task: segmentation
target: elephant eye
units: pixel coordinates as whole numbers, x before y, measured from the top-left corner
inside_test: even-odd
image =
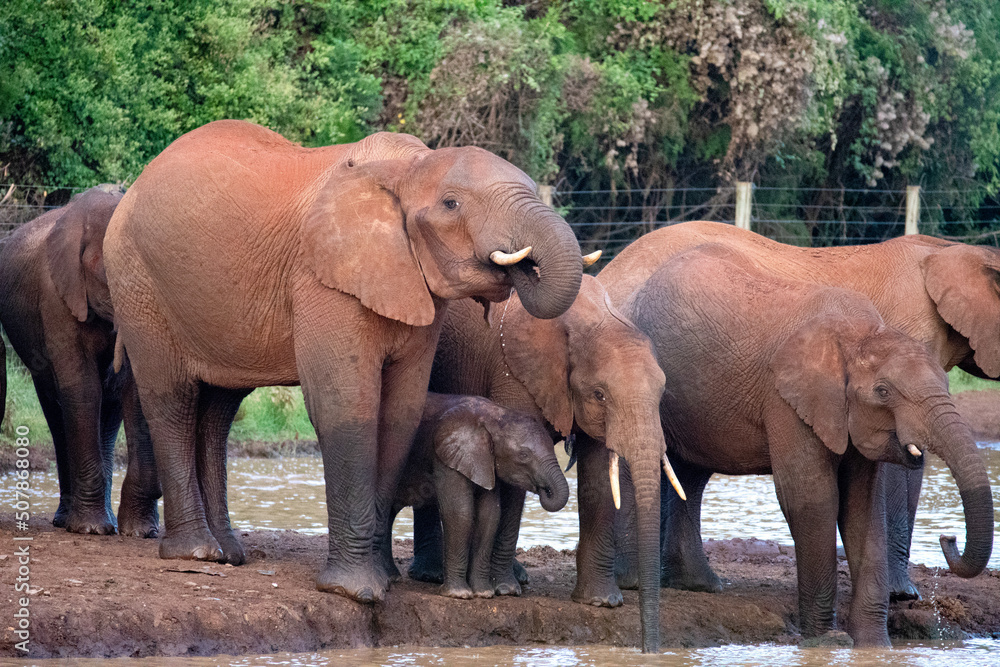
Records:
[[[443,205],[449,210],[455,210],[458,206],[458,202],[453,199],[448,199],[443,201]]]
[[[888,398],[890,393],[888,388],[882,385],[880,385],[875,388],[875,392],[879,398],[884,399]]]
[[[600,390],[599,389],[594,391],[594,395],[595,399],[601,402],[604,402],[606,398],[604,393]]]

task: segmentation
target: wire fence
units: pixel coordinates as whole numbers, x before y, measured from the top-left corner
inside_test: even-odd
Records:
[[[750,212],[751,230],[784,243],[812,247],[872,243],[904,234],[906,215],[906,192],[898,190],[754,187]],[[736,220],[736,187],[714,188],[667,188],[640,190],[549,190],[552,204],[574,229],[585,254],[601,248],[604,252],[603,263],[613,258],[623,247],[640,236],[661,227],[692,220],[708,220],[731,223]],[[917,231],[952,240],[1000,246],[1000,197],[981,199],[959,190],[921,190]],[[0,184],[0,238],[42,213],[65,204],[85,187],[9,184]]]

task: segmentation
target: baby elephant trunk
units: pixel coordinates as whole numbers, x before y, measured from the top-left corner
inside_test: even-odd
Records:
[[[547,511],[554,512],[561,510],[567,503],[569,494],[568,483],[554,454],[552,459],[545,461],[538,477],[536,490],[539,496],[541,506]]]

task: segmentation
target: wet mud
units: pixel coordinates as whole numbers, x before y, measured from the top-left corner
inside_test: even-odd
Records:
[[[404,578],[393,585],[384,603],[368,606],[315,590],[314,579],[326,556],[326,537],[287,531],[256,531],[242,533],[250,561],[242,567],[158,559],[156,540],[74,535],[50,526],[46,516],[38,515],[25,534],[30,535],[30,658],[229,654],[236,655],[373,646],[454,646],[576,644],[635,646],[639,643],[637,593],[625,591],[625,605],[616,609],[589,607],[569,601],[575,578],[574,552],[535,547],[519,555],[532,579],[522,596],[481,600],[453,600],[436,595],[437,586]],[[667,647],[701,647],[732,643],[798,643],[794,555],[791,548],[771,542],[738,539],[706,543],[709,559],[726,582],[723,594],[661,590],[662,646]],[[892,603],[888,622],[893,639],[945,638],[972,635],[1000,637],[1000,571],[991,570],[972,580],[962,580],[944,571],[915,565],[911,574],[925,598],[918,602]],[[0,577],[4,609],[14,610],[16,561],[10,515],[0,514]],[[25,657],[17,651],[10,615],[4,612],[0,656]],[[842,624],[850,587],[846,561],[840,561],[840,615]],[[396,540],[395,552],[401,571],[405,572],[412,554],[410,541]]]

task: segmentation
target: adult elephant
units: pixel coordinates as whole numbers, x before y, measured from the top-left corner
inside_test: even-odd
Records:
[[[666,450],[658,412],[664,381],[648,339],[610,305],[605,290],[594,277],[584,276],[579,295],[567,313],[546,321],[533,317],[516,295],[487,309],[469,299],[452,305],[445,320],[431,379],[432,391],[484,396],[504,407],[544,418],[556,435],[576,437],[574,449],[578,464],[578,500],[582,535],[590,534],[594,527],[609,523],[614,512],[620,458],[627,462],[634,485],[634,500],[640,520],[637,528],[640,605],[643,651],[658,649],[660,466]],[[604,552],[593,543],[583,539],[577,554],[578,579],[571,598],[580,603],[613,607],[622,604],[621,592],[611,576],[612,562],[600,560]],[[492,574],[497,593],[510,594],[521,590],[511,569],[525,492],[501,485],[502,523],[495,547]],[[415,511],[415,570],[419,573],[439,569],[433,544],[437,517]]]
[[[614,303],[620,304],[669,257],[703,243],[712,242],[739,250],[750,262],[788,280],[843,287],[867,295],[889,325],[930,346],[931,353],[946,371],[957,365],[978,377],[1000,377],[1000,300],[995,286],[1000,275],[1000,253],[996,249],[953,243],[922,235],[907,236],[869,245],[823,248],[802,248],[779,243],[729,224],[698,221],[661,228],[625,248],[599,275]],[[689,499],[684,504],[672,493],[664,493],[664,534],[672,536],[663,542],[663,585],[694,590],[721,590],[721,584],[705,558],[700,533],[700,507],[703,490],[711,474],[707,471],[688,470],[683,483]],[[922,462],[920,468],[910,470],[890,464],[886,472],[886,503],[889,528],[889,586],[893,599],[920,597],[908,574],[910,544],[922,477]]]
[[[666,427],[667,448],[683,483],[687,470],[739,474],[773,474],[776,493],[794,539],[799,593],[799,628],[804,638],[820,636],[834,629],[837,587],[836,532],[839,527],[850,568],[853,593],[846,627],[856,646],[889,646],[887,630],[888,593],[882,462],[917,468],[927,450],[941,457],[951,469],[963,500],[967,532],[964,554],[959,554],[953,537],[940,539],[944,554],[954,574],[969,578],[983,571],[991,554],[993,535],[993,503],[986,469],[968,426],[959,417],[948,391],[947,376],[928,347],[886,324],[869,299],[855,291],[782,279],[760,268],[738,250],[707,243],[667,259],[623,301],[622,309],[652,340],[667,381],[660,415]]]
[[[139,456],[136,433],[144,427],[130,373],[114,374],[112,364],[115,339],[112,305],[105,273],[102,245],[108,223],[124,193],[117,185],[92,188],[75,196],[67,205],[49,211],[21,226],[0,242],[0,320],[14,349],[29,370],[54,444],[61,497],[52,524],[77,533],[114,534],[119,528],[122,534],[149,537],[157,535],[158,521],[156,506],[159,491],[150,452]],[[130,467],[123,486],[117,523],[111,507],[112,472],[115,443],[124,414],[130,449]]]
[[[532,314],[555,318],[570,306],[579,288],[582,266],[578,244],[566,222],[537,198],[535,184],[516,167],[486,151],[472,147],[431,150],[409,135],[380,133],[353,144],[305,149],[256,124],[218,120],[180,137],[147,166],[121,202],[107,231],[105,252],[120,338],[132,364],[152,438],[164,496],[165,533],[160,544],[160,557],[244,562],[244,551],[230,527],[225,490],[225,444],[232,419],[243,397],[257,386],[301,384],[323,456],[329,519],[329,555],[316,586],[366,603],[382,599],[388,584],[387,564],[373,557],[375,541],[386,526],[397,481],[421,416],[432,360],[447,300],[471,296],[500,301],[515,287]]]

